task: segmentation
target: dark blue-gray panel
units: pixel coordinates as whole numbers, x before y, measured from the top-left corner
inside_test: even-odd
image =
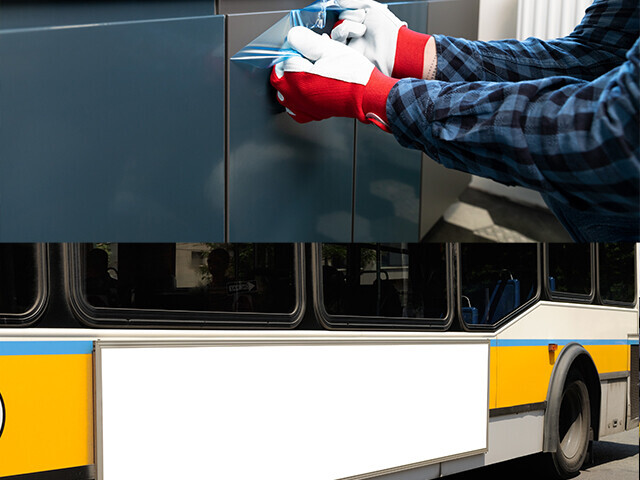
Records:
[[[404,148],[399,145],[391,134],[385,133],[372,125],[357,124],[356,150],[357,154],[356,164],[354,242],[376,241],[395,242],[418,241],[420,216],[421,152]],[[410,28],[426,34],[427,20],[427,2],[412,2],[414,3],[391,4],[390,9],[401,19],[408,22]]]
[[[59,28],[0,31],[0,218],[0,240],[30,241],[83,240],[153,241],[222,240],[224,233],[224,19],[221,15],[198,18],[132,22],[74,28]]]
[[[354,122],[349,119],[333,119],[301,125],[293,121],[276,100],[276,94],[269,82],[270,70],[261,70],[230,61],[229,74],[229,241],[351,241]],[[284,12],[267,14],[229,15],[228,19],[230,56],[283,17]]]
[[[96,0],[90,1],[68,0],[0,0],[0,29],[31,28],[38,27],[75,25],[155,19],[168,18],[179,18],[197,16],[209,16],[215,14],[215,0],[184,0],[180,1],[156,0]]]
[[[217,5],[218,9],[217,13],[223,14],[253,13],[258,12],[271,12],[285,10],[305,8],[314,2],[314,0],[218,0]],[[389,3],[389,0],[381,0],[381,3]],[[420,0],[406,0],[411,2]]]

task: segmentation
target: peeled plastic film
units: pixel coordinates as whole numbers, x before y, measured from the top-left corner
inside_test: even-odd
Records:
[[[319,33],[328,31],[337,20],[339,13],[345,10],[337,4],[337,0],[318,0],[307,7],[290,11],[288,15],[251,42],[232,57],[231,61],[244,63],[259,68],[270,68],[285,59],[301,55],[287,44],[287,35],[290,29],[296,26],[303,26],[314,30]]]

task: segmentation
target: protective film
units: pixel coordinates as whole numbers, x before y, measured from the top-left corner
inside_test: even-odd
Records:
[[[328,33],[337,20],[340,12],[345,9],[337,5],[337,0],[318,0],[307,7],[290,11],[289,14],[251,42],[232,57],[231,61],[243,63],[259,68],[270,68],[274,65],[286,59],[300,54],[289,46],[286,39],[290,29],[296,26],[303,26],[311,29],[319,33]]]

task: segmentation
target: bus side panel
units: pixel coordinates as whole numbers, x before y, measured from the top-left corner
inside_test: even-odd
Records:
[[[542,402],[546,400],[547,392],[553,366],[553,360],[549,355],[547,346],[507,346],[496,348],[497,359],[496,404],[494,408],[503,408]]]
[[[127,348],[117,344],[98,349],[97,368],[99,383],[101,429],[98,438],[99,473],[104,480],[128,478],[191,478],[206,470],[212,478],[239,479],[253,478],[312,479],[342,478],[373,472],[386,472],[485,452],[487,447],[489,344],[477,342],[454,344],[266,345]]]
[[[576,343],[584,347],[592,358],[599,375],[627,372],[629,367],[628,357],[629,345],[627,334],[637,329],[637,311],[603,306],[581,306],[557,303],[551,304],[540,302],[504,328],[492,342],[492,347],[497,347],[496,392],[497,399],[496,408],[501,408],[540,403],[546,400],[552,371],[564,348],[571,343]],[[550,352],[550,346],[557,345],[556,352]]]
[[[550,353],[548,343],[553,343],[558,340],[541,341],[544,345],[524,346],[504,346],[497,349],[498,365],[496,374],[499,380],[499,387],[496,395],[497,401],[496,408],[510,407],[542,402],[546,400],[551,375],[555,362],[564,346],[560,345],[555,353]],[[599,374],[622,372],[627,371],[629,346],[613,344],[603,345],[588,345],[583,345],[591,356]],[[498,386],[498,379],[494,383]]]
[[[497,408],[497,396],[498,374],[498,348],[491,346],[490,349],[490,361],[489,378],[490,382],[489,387],[489,405],[491,409]]]
[[[91,342],[0,342],[0,393],[2,397],[4,426],[0,435],[0,477],[90,465],[94,464],[93,375],[93,361],[91,351]],[[44,345],[53,343],[81,343],[83,349],[88,349],[90,353],[62,353],[48,354]],[[38,350],[46,354],[34,354],[34,343]],[[72,350],[77,351],[79,345],[74,345]]]
[[[628,345],[585,345],[585,349],[588,351],[592,358],[599,374],[629,371],[628,354],[630,346]]]
[[[629,363],[630,372],[629,395],[629,406],[627,422],[627,429],[638,427],[639,411],[639,405],[640,401],[639,397],[640,391],[640,384],[639,375],[640,377],[639,365],[640,359],[638,353],[639,351],[638,340],[637,336],[632,342],[629,352],[630,356]]]

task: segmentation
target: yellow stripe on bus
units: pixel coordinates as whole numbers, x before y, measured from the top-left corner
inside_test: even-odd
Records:
[[[501,408],[542,402],[546,401],[551,374],[562,347],[554,354],[549,353],[548,346],[523,346],[491,347],[490,408]],[[599,374],[625,371],[629,371],[629,345],[588,345],[584,347],[592,357]]]
[[[94,464],[93,425],[93,400],[92,355],[88,354],[65,355],[18,355],[0,356],[0,393],[4,399],[5,411],[5,426],[0,439],[0,477]]]

